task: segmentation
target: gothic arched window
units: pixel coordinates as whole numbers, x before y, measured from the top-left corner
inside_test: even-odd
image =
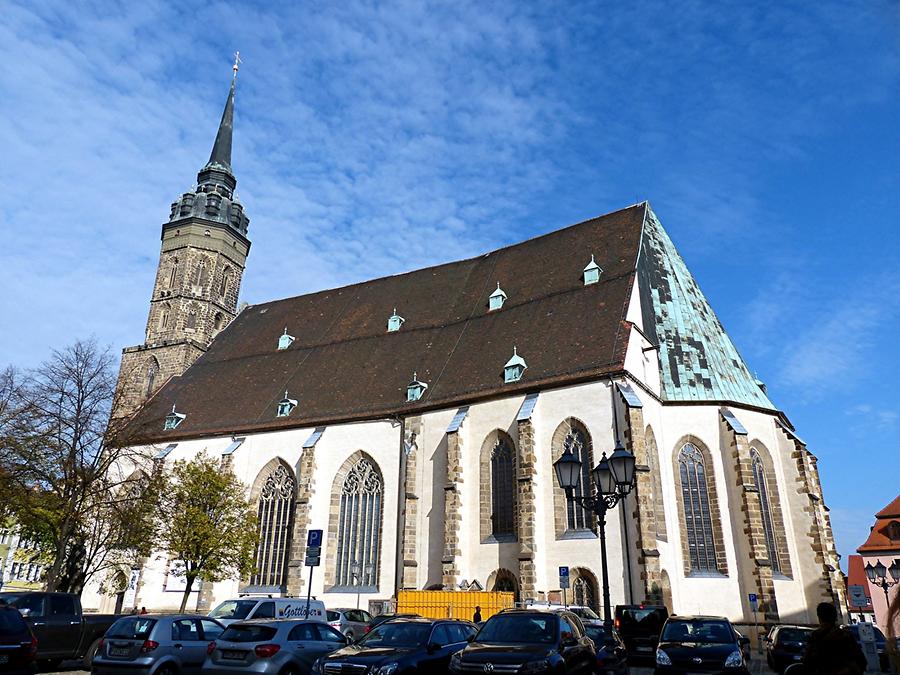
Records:
[[[223,272],[219,292],[220,297],[224,298],[227,294],[231,281],[231,277],[232,273],[230,267],[226,267]]]
[[[384,492],[383,479],[377,467],[365,457],[360,457],[348,472],[341,487],[335,570],[335,585],[349,587],[377,587],[380,556],[380,539],[382,524]]]
[[[193,285],[201,288],[205,287],[208,280],[208,275],[207,262],[205,258],[201,258],[198,262],[194,272]]]
[[[751,460],[754,480],[759,496],[763,529],[769,561],[773,572],[778,573],[782,571],[776,544],[775,531],[772,514],[772,506],[770,502],[769,491],[762,459],[758,451],[752,447],[751,452]]]
[[[295,482],[291,470],[279,463],[266,478],[259,495],[257,510],[259,537],[255,557],[255,572],[251,578],[251,585],[283,588],[286,582],[287,560],[291,542],[292,519],[294,508]]]
[[[571,584],[573,597],[572,604],[579,606],[585,606],[596,610],[597,606],[596,580],[590,572],[582,568],[576,568],[571,571],[576,575],[572,580]]]
[[[579,482],[573,492],[576,497],[588,496],[591,484],[590,472],[593,467],[592,460],[591,443],[588,434],[578,425],[572,424],[563,441],[562,453],[569,451],[581,461],[581,474]],[[593,517],[587,510],[567,499],[567,530],[586,530],[593,529]]]
[[[197,312],[194,308],[190,309],[186,318],[185,327],[188,329],[195,329],[197,322]]]
[[[167,304],[163,306],[162,311],[160,315],[159,325],[161,330],[167,330],[169,326],[170,316],[170,306]]]
[[[497,538],[515,536],[515,463],[514,450],[509,442],[500,436],[494,445],[491,455],[491,508],[492,534]]]
[[[678,455],[678,466],[681,484],[682,502],[691,572],[717,572],[717,560],[710,503],[707,466],[702,452],[693,443],[686,443],[681,449]]]
[[[146,385],[145,396],[149,397],[154,391],[154,385],[160,369],[159,363],[155,357],[151,357],[147,367],[146,378]]]

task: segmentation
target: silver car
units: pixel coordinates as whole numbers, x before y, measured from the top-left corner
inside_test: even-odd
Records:
[[[92,673],[99,675],[116,675],[125,671],[137,675],[175,675],[198,674],[206,657],[208,644],[220,636],[225,628],[219,622],[205,616],[187,615],[135,615],[121,618],[108,629],[92,661]]]
[[[346,637],[323,622],[306,620],[250,620],[229,625],[218,639],[209,645],[208,655],[202,669],[203,675],[237,675],[241,673],[252,673],[272,675],[305,675],[309,673],[314,662],[319,658],[346,645],[349,641]]]
[[[329,625],[348,637],[351,641],[355,642],[362,638],[367,632],[368,624],[372,620],[372,616],[368,612],[358,609],[340,608],[326,610],[326,620]]]

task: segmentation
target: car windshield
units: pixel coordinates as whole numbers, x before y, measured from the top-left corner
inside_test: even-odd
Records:
[[[613,642],[613,638],[609,634],[603,626],[592,624],[585,624],[585,631],[588,637],[594,642],[596,646],[601,646]]]
[[[779,641],[786,642],[807,642],[812,631],[811,629],[799,628],[782,628],[779,633],[778,637]]]
[[[277,634],[277,629],[269,626],[242,624],[229,626],[221,635],[219,640],[225,642],[251,643],[271,640]]]
[[[595,620],[599,620],[600,618],[591,608],[587,607],[569,607],[568,610],[582,619]]]
[[[619,621],[619,629],[624,632],[633,631],[637,631],[651,633],[658,633],[661,629],[666,617],[663,611],[657,608],[626,608],[621,610]]]
[[[431,623],[410,622],[396,620],[383,623],[370,631],[359,644],[366,647],[385,647],[412,648],[424,646],[431,631]]]
[[[335,611],[327,610],[326,613],[326,618],[328,622],[335,622],[340,620],[340,613]]]
[[[146,640],[150,634],[157,620],[143,617],[129,617],[117,620],[108,630],[105,637],[110,638],[140,640]]]
[[[239,620],[247,617],[252,609],[256,606],[258,600],[228,600],[217,606],[208,616],[218,619],[235,619]]]
[[[26,625],[19,612],[11,608],[8,609],[0,608],[0,636],[18,635],[22,633],[26,630]]]
[[[676,642],[689,642],[718,644],[733,643],[736,639],[732,629],[726,621],[716,620],[671,620],[666,624],[661,637],[661,641]]]
[[[556,617],[552,615],[530,614],[500,614],[492,617],[486,622],[477,635],[476,640],[481,643],[500,643],[553,644],[556,639]]]

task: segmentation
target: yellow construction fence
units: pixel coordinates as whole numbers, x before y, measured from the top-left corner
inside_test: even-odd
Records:
[[[472,620],[476,606],[480,606],[482,621],[502,610],[514,606],[514,594],[510,592],[458,591],[421,591],[403,590],[398,593],[396,613],[411,613],[430,618],[455,618]]]

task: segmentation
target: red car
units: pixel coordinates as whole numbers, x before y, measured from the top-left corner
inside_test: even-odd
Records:
[[[16,608],[5,606],[0,606],[0,671],[7,673],[30,673],[34,671],[35,661],[37,650],[37,641],[28,625]]]

